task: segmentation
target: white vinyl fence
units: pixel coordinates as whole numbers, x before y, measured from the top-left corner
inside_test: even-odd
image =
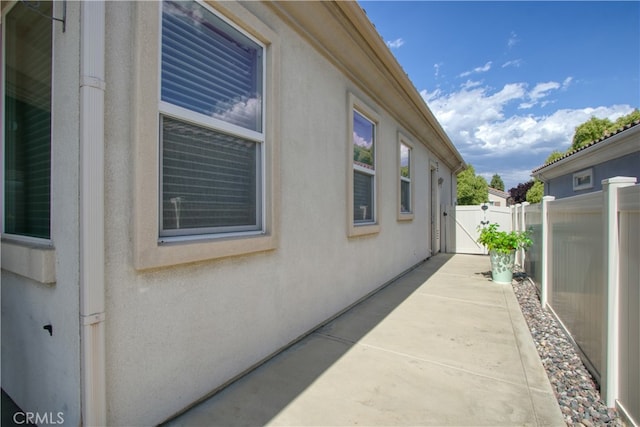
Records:
[[[522,266],[539,287],[543,306],[552,310],[583,354],[586,363],[600,384],[604,401],[611,407],[617,406],[636,426],[640,420],[640,185],[635,185],[636,178],[618,177],[603,181],[603,191],[557,200],[547,195],[539,205],[522,205],[514,210],[514,222],[519,230],[530,229],[533,233],[534,246],[526,253]],[[520,214],[525,221],[516,222]]]
[[[447,247],[447,252],[474,254],[487,254],[486,249],[477,242],[479,235],[478,227],[490,223],[498,223],[501,230],[508,231],[512,231],[512,218],[511,209],[508,207],[492,206],[488,204],[484,205],[458,206],[448,206],[446,210],[448,214],[446,218],[447,236],[455,236],[455,247]]]

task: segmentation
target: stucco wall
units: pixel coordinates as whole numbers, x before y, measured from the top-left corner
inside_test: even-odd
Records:
[[[2,387],[23,410],[37,413],[59,422],[58,412],[67,425],[80,425],[80,356],[79,335],[78,210],[78,182],[79,132],[78,123],[79,101],[79,33],[78,29],[80,2],[69,2],[67,6],[67,30],[64,34],[60,24],[54,25],[53,98],[52,132],[51,217],[51,241],[55,250],[55,284],[44,284],[4,270],[11,267],[3,264],[2,277]],[[42,326],[52,324],[52,337]],[[8,236],[3,236],[3,251],[6,250]],[[17,243],[27,248],[34,245]]]
[[[130,94],[135,83],[132,70],[135,53],[122,54],[133,44],[136,13],[155,6],[151,3],[129,4],[109,3],[107,7],[108,31],[106,116],[106,207],[107,376],[108,424],[115,425],[148,425],[162,421],[287,344],[406,269],[429,256],[429,160],[437,161],[422,144],[415,143],[415,220],[408,222],[397,222],[397,124],[360,89],[259,3],[245,5],[279,35],[281,55],[281,92],[277,104],[280,127],[280,244],[274,251],[149,271],[138,271],[133,267],[131,214],[134,190],[134,170]],[[346,229],[347,115],[347,93],[352,92],[381,115],[377,144],[380,234],[349,240]],[[441,204],[450,204],[451,173],[441,164],[437,173],[444,178]],[[149,34],[148,43],[156,43],[155,34]]]
[[[609,161],[592,166],[593,170],[593,187],[588,189],[574,191],[573,186],[573,174],[588,168],[581,168],[570,173],[551,179],[545,183],[545,195],[555,196],[557,198],[563,198],[602,190],[602,180],[617,176],[623,176],[636,177],[640,181],[640,152],[635,152]]]
[[[280,130],[280,221],[279,246],[274,251],[149,271],[138,271],[133,267],[131,214],[135,190],[133,179],[134,164],[130,98],[135,82],[132,67],[136,53],[123,54],[133,42],[136,13],[154,8],[153,3],[128,4],[129,10],[121,3],[107,4],[108,31],[106,116],[106,207],[107,377],[108,423],[114,425],[146,425],[160,422],[276,351],[396,275],[429,256],[429,160],[437,161],[422,144],[415,143],[415,220],[408,222],[397,222],[397,124],[360,89],[262,5],[250,2],[245,6],[278,34],[281,54],[281,92],[276,104]],[[381,115],[377,144],[380,234],[354,239],[347,238],[346,221],[347,125],[349,92],[353,93]],[[451,173],[440,163],[438,174],[444,178],[441,204],[450,204]],[[157,43],[155,34],[148,34],[148,44]],[[158,108],[151,102],[147,108]]]
[[[503,207],[507,206],[507,202],[505,198],[489,193],[488,194],[488,198],[489,202],[493,202],[495,204],[494,205]],[[500,204],[496,204],[496,202],[498,203]]]
[[[431,254],[431,185],[440,188],[440,205],[451,205],[455,199],[455,181],[450,170],[407,130],[400,127],[363,85],[349,79],[262,3],[246,2],[245,7],[277,36],[279,88],[271,113],[279,130],[278,169],[268,173],[279,178],[280,186],[270,197],[277,201],[278,244],[276,250],[150,270],[136,270],[134,260],[136,227],[133,213],[137,194],[158,188],[136,188],[136,146],[158,143],[157,139],[136,140],[137,126],[153,129],[156,122],[135,123],[136,108],[157,111],[157,99],[140,99],[133,95],[147,77],[156,75],[157,68],[136,62],[158,49],[158,31],[140,31],[142,20],[159,20],[158,2],[106,2],[105,179],[105,249],[107,421],[108,425],[149,425],[159,423],[231,379]],[[79,259],[79,123],[79,2],[67,3],[67,31],[55,36],[52,192],[52,239],[55,250],[56,284],[44,285],[2,270],[2,386],[25,411],[63,412],[66,425],[80,424]],[[376,143],[379,233],[357,238],[347,238],[347,181],[351,159],[348,149],[348,96],[350,92],[380,116]],[[398,222],[398,131],[413,143],[414,219]],[[41,328],[52,323],[53,337]],[[432,183],[431,169],[438,166]]]

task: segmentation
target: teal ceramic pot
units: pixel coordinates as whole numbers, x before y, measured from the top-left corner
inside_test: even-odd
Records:
[[[515,250],[508,254],[501,253],[494,251],[490,251],[490,257],[492,272],[492,277],[494,282],[500,284],[511,284],[513,275],[513,271],[515,256]]]

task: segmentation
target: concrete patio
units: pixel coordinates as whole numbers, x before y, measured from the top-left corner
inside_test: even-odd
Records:
[[[494,284],[485,274],[490,269],[488,256],[439,254],[416,268],[221,391],[169,422],[169,426],[300,425],[344,426],[349,425],[384,426],[410,425],[467,426],[565,426],[562,415],[511,286]]]

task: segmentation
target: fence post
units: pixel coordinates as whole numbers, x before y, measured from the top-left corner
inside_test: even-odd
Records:
[[[604,209],[603,215],[604,223],[604,233],[606,281],[607,289],[606,322],[606,327],[602,329],[606,335],[604,340],[606,344],[603,357],[605,361],[604,378],[601,382],[602,384],[604,400],[608,407],[615,407],[615,401],[618,396],[619,376],[619,280],[619,244],[618,205],[618,189],[626,186],[635,185],[636,177],[613,177],[602,181]]]
[[[556,199],[554,196],[544,196],[541,203],[541,274],[541,293],[540,297],[541,301],[541,305],[544,310],[548,302],[548,294],[551,272],[548,264],[550,259],[552,239],[548,218],[548,203]]]
[[[525,218],[526,212],[526,207],[530,205],[530,203],[528,202],[523,202],[522,205],[521,212],[520,227],[515,231],[522,232],[526,231],[526,220],[525,222],[526,216]],[[520,265],[523,270],[524,270],[526,253],[524,248],[523,248],[521,249],[520,250]]]

